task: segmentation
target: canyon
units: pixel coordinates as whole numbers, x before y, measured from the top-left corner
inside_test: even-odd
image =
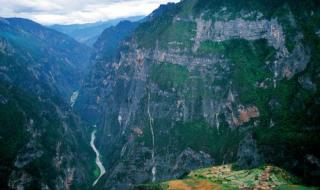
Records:
[[[310,188],[306,186],[319,186],[320,157],[319,146],[320,90],[320,5],[317,1],[271,0],[182,0],[181,2],[162,5],[142,20],[122,21],[105,29],[90,47],[77,41],[69,36],[26,19],[12,18],[0,18],[0,188],[7,189],[170,189],[213,189],[217,188],[236,189],[279,189]]]

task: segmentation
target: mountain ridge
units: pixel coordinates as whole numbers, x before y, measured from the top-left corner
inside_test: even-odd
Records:
[[[0,94],[1,100],[0,113],[0,171],[0,189],[68,189],[72,188],[81,189],[87,189],[91,185],[90,181],[94,176],[90,174],[94,167],[94,157],[88,144],[90,138],[87,134],[89,129],[72,110],[69,103],[69,99],[73,91],[80,87],[81,78],[87,65],[86,61],[89,57],[90,49],[82,45],[65,35],[42,26],[30,20],[14,18],[2,20],[0,24]]]
[[[124,20],[133,21],[131,22],[136,22],[143,19],[145,17],[143,16],[133,16],[135,17],[130,17],[111,20],[102,22],[102,21],[94,23],[81,24],[61,25],[54,25],[48,26],[51,28],[66,34],[72,37],[77,40],[77,41],[85,44],[89,46],[93,46],[95,42],[100,35],[103,31],[105,29],[116,25],[120,22]]]

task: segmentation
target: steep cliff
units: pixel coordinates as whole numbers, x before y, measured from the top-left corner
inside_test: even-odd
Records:
[[[95,101],[91,96],[100,90],[104,90],[104,87],[100,87],[99,80],[105,78],[105,73],[104,62],[111,62],[119,58],[119,51],[121,50],[123,42],[132,35],[135,30],[141,21],[137,22],[132,22],[125,20],[114,26],[105,29],[99,37],[94,46],[91,56],[91,67],[88,67],[89,73],[84,81],[83,88],[80,92],[80,97],[78,100],[77,104],[75,104],[76,110],[78,110],[84,120],[90,122],[93,126],[98,115],[96,113],[101,111],[97,111],[95,107],[92,106]]]
[[[235,0],[220,1],[216,0],[185,0],[179,3],[163,6],[148,17],[145,22],[139,25],[130,39],[126,40],[112,59],[97,59],[92,71],[80,93],[78,107],[85,108],[80,110],[90,122],[98,127],[97,140],[106,169],[106,174],[100,182],[107,189],[124,189],[140,183],[165,180],[182,176],[190,170],[215,164],[234,163],[236,167],[245,168],[255,167],[265,163],[271,163],[285,168],[304,178],[306,183],[318,183],[319,173],[319,123],[320,43],[320,6],[317,1]]]

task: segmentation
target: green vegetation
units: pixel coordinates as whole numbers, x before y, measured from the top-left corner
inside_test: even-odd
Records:
[[[0,121],[1,125],[0,129],[1,143],[5,143],[0,146],[0,154],[2,155],[0,161],[12,163],[11,162],[15,157],[19,148],[26,143],[26,140],[29,136],[26,130],[25,124],[29,122],[26,117],[25,113],[20,110],[24,107],[28,112],[29,116],[37,118],[38,116],[37,110],[39,109],[39,104],[34,98],[29,95],[12,87],[10,91],[8,90],[9,86],[1,82],[0,85],[0,93],[2,98],[6,99],[5,104],[0,104]],[[11,165],[7,163],[6,165]]]
[[[200,54],[204,53],[206,54],[211,53],[218,54],[222,54],[232,61],[232,69],[231,80],[233,83],[233,85],[237,90],[239,92],[241,103],[246,104],[254,104],[262,111],[262,115],[268,114],[263,112],[267,109],[269,97],[264,95],[271,89],[261,89],[256,87],[256,84],[262,82],[267,78],[272,79],[273,76],[266,64],[267,61],[273,61],[275,54],[275,49],[269,46],[266,40],[247,41],[240,39],[236,39],[223,42],[216,42],[208,41],[202,42],[199,51]]]
[[[137,38],[137,41],[141,47],[148,48],[155,47],[158,40],[157,40],[167,28],[167,27],[171,25],[173,20],[174,15],[179,11],[174,6],[168,8],[160,15],[158,15],[151,21],[144,22],[140,24],[135,32],[134,36]]]
[[[293,25],[296,23],[291,23],[290,19],[291,20],[296,19],[293,17],[294,18],[290,18],[291,14],[293,16],[288,6],[283,6],[285,7],[282,7],[273,14],[278,18],[278,20],[283,28],[285,36],[285,45],[289,52],[292,52],[296,44],[296,42],[295,38],[298,33],[298,29]]]
[[[31,183],[27,184],[26,187],[32,189],[38,189],[42,182],[47,184],[51,187],[55,186],[55,180],[58,175],[62,175],[60,170],[54,167],[53,159],[56,155],[56,146],[59,141],[61,144],[60,154],[70,154],[70,152],[80,152],[79,147],[86,152],[86,157],[91,157],[90,148],[86,142],[80,142],[80,144],[75,144],[74,140],[70,138],[64,138],[61,120],[57,114],[54,107],[49,103],[40,102],[34,94],[24,91],[5,82],[0,81],[0,98],[3,103],[0,103],[0,161],[0,165],[5,167],[1,168],[0,177],[0,184],[2,187],[6,187],[9,175],[15,166],[13,165],[16,159],[18,154],[24,154],[33,151],[31,147],[26,148],[27,143],[29,143],[32,137],[35,142],[35,149],[43,152],[40,157],[35,158],[24,167],[23,170],[36,179]],[[76,123],[68,118],[65,121],[70,130],[74,130]],[[94,166],[94,158],[92,157],[88,163],[82,163],[87,165],[87,169],[90,170]],[[41,136],[32,136],[32,133],[41,133]],[[76,132],[72,134],[77,138],[80,137]],[[66,162],[63,162],[62,167],[67,167]],[[82,188],[79,185],[78,189],[86,189],[86,187]],[[31,128],[31,119],[33,121],[33,125]],[[89,164],[91,160],[93,164]],[[60,100],[57,100],[57,105]],[[77,163],[69,163],[73,164]]]
[[[277,19],[284,29],[287,49],[291,52],[297,44],[296,38],[299,33],[303,34],[302,44],[311,55],[311,60],[306,70],[289,79],[276,80],[276,88],[273,83],[273,62],[276,58],[276,50],[265,40],[248,41],[240,39],[235,39],[222,42],[205,41],[200,44],[199,50],[195,56],[206,58],[212,55],[222,55],[230,61],[230,72],[217,79],[210,78],[211,70],[217,69],[220,73],[220,69],[207,67],[204,72],[191,70],[188,79],[183,82],[172,82],[180,80],[171,78],[173,71],[167,72],[171,69],[165,69],[158,65],[151,69],[150,77],[153,82],[159,85],[161,89],[169,89],[175,86],[183,87],[175,93],[186,102],[186,106],[196,113],[201,113],[202,103],[210,98],[215,99],[228,96],[224,93],[214,93],[215,87],[223,87],[227,82],[232,81],[231,89],[237,93],[236,99],[240,101],[234,104],[254,105],[258,107],[260,114],[256,127],[252,128],[250,123],[233,131],[222,125],[219,130],[212,127],[196,114],[192,115],[192,121],[184,123],[171,121],[164,116],[162,119],[154,118],[156,138],[156,152],[160,154],[170,148],[181,151],[188,147],[197,151],[202,150],[209,153],[221,163],[223,154],[235,160],[235,156],[228,155],[229,152],[236,153],[238,143],[243,133],[252,132],[257,143],[259,152],[263,155],[265,161],[285,168],[294,173],[304,177],[304,182],[316,184],[319,177],[319,170],[307,160],[306,155],[312,154],[316,158],[320,157],[317,148],[320,144],[319,137],[319,95],[320,77],[319,73],[320,53],[320,38],[314,32],[319,31],[320,19],[319,2],[314,0],[299,1],[293,0],[280,1],[276,0],[228,0],[224,1],[190,0],[182,3],[175,8],[167,10],[162,17],[158,18],[153,22],[143,24],[138,30],[138,43],[146,48],[154,48],[157,44],[162,48],[171,47],[166,45],[171,41],[182,42],[180,48],[189,48],[188,41],[193,36],[194,24],[185,22],[184,18],[188,16],[198,18],[201,14],[205,14],[204,19],[219,19],[214,15],[224,7],[227,7],[225,20],[237,18],[241,12],[247,13],[255,11],[263,14],[262,19]],[[310,77],[312,82],[317,86],[316,92],[303,88],[299,79],[306,76]],[[249,175],[250,180],[244,182],[251,186],[256,180],[253,176],[260,174],[262,169],[243,172]],[[176,102],[170,97],[159,97],[151,96],[153,102],[164,102],[170,105]],[[150,130],[145,126],[141,139],[150,147],[151,139]],[[302,189],[306,187],[283,184],[279,184],[278,189]],[[286,182],[281,177],[274,174],[277,182]],[[171,113],[169,106],[162,108]],[[206,176],[199,176],[199,179],[206,179]],[[182,18],[178,23],[173,19]],[[159,185],[151,185],[147,188],[154,186],[159,189]],[[238,172],[235,177],[243,177]],[[253,16],[247,19],[258,19]],[[220,122],[226,119],[221,117]],[[183,86],[176,84],[189,84]],[[186,181],[187,186],[191,181]]]
[[[188,78],[189,74],[189,73],[188,69],[183,66],[175,64],[165,63],[161,63],[157,64],[152,64],[151,67],[150,77],[151,81],[155,83],[163,90],[170,90],[173,88],[180,88],[184,85]]]
[[[282,185],[278,187],[277,190],[317,190],[318,188],[313,187],[309,187],[298,185]]]
[[[261,82],[267,78],[272,78],[272,74],[265,63],[274,60],[275,50],[267,45],[266,41],[262,40],[250,42],[243,40],[232,40],[218,43],[208,41],[202,43],[200,48],[199,53],[214,53],[223,54],[233,62],[231,79],[234,87],[239,94],[241,104],[249,104],[256,105],[260,112],[260,119],[259,128],[254,129],[255,138],[260,148],[265,155],[273,155],[271,156],[265,156],[274,163],[278,164],[298,174],[308,176],[304,179],[309,182],[314,180],[320,175],[316,172],[312,173],[312,177],[306,172],[310,166],[303,165],[293,168],[287,164],[288,160],[293,160],[297,158],[302,159],[301,153],[313,152],[317,152],[315,148],[320,144],[319,137],[316,133],[303,129],[302,126],[316,126],[318,121],[316,117],[319,107],[314,104],[315,98],[319,95],[319,91],[316,94],[302,88],[298,81],[299,74],[295,77],[289,80],[285,79],[277,82],[276,88],[273,88],[272,82],[266,83],[269,87],[265,89],[256,87],[256,84]],[[319,46],[312,45],[313,49],[312,58],[307,70],[303,73],[310,73],[311,76],[315,76],[315,72],[319,67],[318,63],[320,59],[317,52],[320,52]],[[319,43],[319,38],[309,34],[307,38],[310,38],[309,44]],[[269,128],[271,117],[275,124],[275,128]],[[313,116],[306,114],[308,109],[312,110]],[[283,154],[277,154],[280,152],[286,152]],[[275,105],[269,103],[273,101]]]
[[[298,82],[298,76],[289,80],[285,79],[277,82],[276,88],[273,88],[271,68],[265,62],[272,62],[275,58],[275,49],[269,46],[266,40],[249,41],[237,39],[221,42],[216,42],[208,41],[202,42],[198,54],[203,55],[214,54],[225,55],[231,62],[231,74],[227,80],[233,81],[233,86],[239,94],[241,104],[250,104],[258,107],[260,114],[260,119],[259,128],[253,128],[254,137],[257,141],[260,150],[266,155],[266,159],[273,163],[280,165],[299,175],[311,176],[306,172],[310,166],[303,165],[293,168],[287,160],[302,159],[301,151],[305,153],[310,152],[317,152],[315,149],[320,142],[317,134],[300,128],[306,124],[315,125],[318,120],[314,117],[307,121],[306,113],[303,105],[309,105],[316,113],[319,108],[312,103],[315,99],[316,95],[302,88]],[[230,131],[226,128],[221,127],[219,131],[211,127],[200,119],[198,123],[197,121],[182,124],[176,123],[173,128],[166,133],[156,139],[156,148],[158,152],[164,151],[168,147],[167,142],[172,142],[179,150],[183,150],[188,147],[198,151],[202,150],[211,154],[217,159],[218,163],[222,161],[222,156],[229,153],[236,152],[238,144],[241,138],[243,133],[236,131]],[[189,99],[196,104],[202,102],[202,99],[210,97],[210,93],[206,87],[208,82],[205,77],[196,79],[189,77],[187,83],[191,86],[195,86],[197,90],[192,93],[188,92]],[[165,75],[168,80],[160,80],[160,74],[155,73],[151,74],[157,76],[157,79],[153,78],[164,89],[174,86],[169,84],[178,79],[173,79]],[[173,124],[155,119],[156,130],[166,128]],[[318,54],[314,53],[312,68],[318,68],[316,62]],[[319,174],[315,173],[311,173],[313,177],[306,179],[306,181],[314,181]],[[267,88],[258,88],[257,85],[264,81]],[[319,38],[309,36],[314,42],[318,42]],[[271,118],[275,125],[273,128],[269,128]],[[172,72],[164,72],[158,68],[152,71],[162,71],[161,73],[174,73]],[[315,51],[320,52],[319,46],[314,46]],[[276,107],[269,103],[275,101]],[[197,73],[189,73],[190,77],[196,74]],[[170,139],[171,134],[175,140]],[[149,138],[146,131],[145,137]],[[156,134],[162,134],[159,130]],[[282,151],[284,154],[277,154]],[[194,107],[202,107],[200,105]]]
[[[169,43],[176,43],[176,46],[183,48],[186,48],[191,49],[193,43],[192,39],[195,35],[196,28],[196,24],[194,22],[188,21],[176,21],[176,22],[168,27],[163,33],[160,37],[159,43],[160,42],[160,47],[164,48],[168,47]]]
[[[167,185],[165,184],[146,184],[144,185],[138,185],[132,189],[136,190],[162,190],[167,189]]]
[[[153,47],[158,44],[161,48],[166,49],[171,46],[191,49],[192,43],[193,45],[192,39],[195,35],[196,25],[194,22],[188,21],[176,21],[173,23],[168,23],[167,24],[168,20],[162,22],[161,25],[166,25],[166,27],[162,27],[160,26],[154,29],[148,33],[143,33],[146,35],[142,36],[139,36],[139,32],[138,34],[139,44],[143,46],[149,48],[149,47]],[[143,28],[144,30],[144,24],[142,24],[138,29],[137,33],[138,32]],[[163,29],[161,31],[161,28],[165,28]],[[153,39],[158,39],[157,41]]]
[[[26,123],[29,123],[29,118],[26,117],[26,114],[35,119],[39,117],[38,113],[39,104],[32,96],[13,87],[11,87],[7,84],[0,81],[0,91],[1,99],[5,102],[0,104],[0,154],[1,156],[0,161],[0,165],[5,167],[1,170],[0,175],[0,185],[7,184],[8,178],[13,166],[13,162],[16,158],[16,156],[21,149],[28,141],[31,136],[27,131]],[[27,112],[22,112],[23,108]]]
[[[155,141],[155,148],[157,153],[160,154],[165,153],[169,150],[182,151],[188,148],[190,148],[196,151],[203,151],[210,154],[210,155],[214,155],[215,162],[222,163],[225,158],[226,153],[231,156],[229,160],[235,159],[235,154],[233,153],[237,150],[239,142],[243,137],[244,133],[239,130],[234,130],[229,128],[226,123],[220,123],[220,127],[219,129],[212,127],[207,123],[203,121],[198,121],[184,123],[180,122],[175,123],[172,127],[170,127],[171,123],[164,119],[154,119],[154,131],[157,135]],[[142,141],[148,146],[152,147],[152,139],[149,127],[147,126],[143,131],[143,135],[138,139],[141,143]],[[220,118],[222,122],[224,118]]]
[[[30,53],[36,58],[42,57],[41,56],[41,54],[40,43],[38,39],[31,38],[30,36],[21,36],[20,34],[16,34],[13,32],[4,32],[0,31],[0,37],[2,37],[5,39],[7,39],[10,44],[21,51],[26,51]]]
[[[193,43],[192,39],[195,35],[196,28],[196,24],[188,19],[189,12],[193,7],[194,1],[186,1],[177,5],[172,5],[168,7],[164,8],[166,10],[161,10],[162,13],[152,18],[152,21],[148,21],[140,24],[136,31],[134,35],[136,38],[139,45],[145,48],[153,48],[157,46],[163,49],[168,49],[168,47],[188,48],[190,50]],[[177,20],[173,20],[176,16],[180,18]]]
[[[98,166],[95,165],[95,167],[93,173],[94,178],[97,178],[100,174],[100,168],[99,170]]]
[[[196,151],[203,151],[208,153],[211,155],[215,155],[214,157],[218,163],[222,162],[224,158],[223,158],[225,154],[231,154],[236,151],[238,143],[242,137],[242,133],[238,130],[233,130],[228,127],[223,125],[218,129],[211,126],[204,122],[188,122],[190,123],[180,124],[175,127],[173,133],[178,142],[177,146],[182,148],[182,150],[189,147]]]
[[[226,48],[224,44],[226,43],[222,42],[215,42],[208,40],[207,41],[201,42],[200,47],[200,49],[198,50],[200,54],[219,54],[225,52]]]
[[[239,12],[242,10],[252,10],[262,12],[266,18],[270,19],[277,10],[285,6],[289,6],[292,10],[301,12],[302,14],[304,9],[312,10],[316,10],[319,6],[319,1],[315,0],[307,0],[303,1],[293,0],[285,0],[281,1],[275,0],[258,0],[260,1],[252,0],[227,0],[223,1],[215,0],[208,1],[204,0],[198,0],[193,9],[195,14],[200,14],[204,10],[210,10],[212,13],[221,9],[221,7],[226,7],[230,10],[227,12]]]
[[[27,180],[23,188],[28,189],[41,189],[45,183],[50,188],[57,187],[57,177],[64,179],[67,169],[76,168],[86,172],[80,176],[89,180],[94,164],[94,158],[90,148],[83,135],[84,129],[80,129],[80,123],[77,117],[69,111],[69,107],[62,98],[68,96],[70,90],[76,86],[80,71],[76,68],[84,66],[77,63],[84,63],[87,49],[68,37],[47,29],[35,23],[22,19],[10,18],[9,24],[1,23],[0,36],[5,51],[0,52],[1,73],[0,88],[0,187],[8,190],[9,176],[16,172],[15,177],[10,176],[12,181],[18,179],[25,174],[32,177],[31,183]],[[82,181],[78,184],[73,183],[73,189],[87,189],[88,181]],[[61,163],[54,159],[58,156],[62,159]],[[62,145],[57,153],[58,144]],[[51,76],[58,73],[59,77]]]

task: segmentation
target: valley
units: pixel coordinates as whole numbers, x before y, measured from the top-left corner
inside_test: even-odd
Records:
[[[222,189],[283,190],[287,189],[314,190],[320,187],[320,78],[320,3],[315,0],[297,1],[293,0],[182,0],[180,2],[163,4],[146,17],[135,16],[88,24],[60,25],[45,26],[25,18],[0,18],[0,189],[17,190],[131,190],[197,190]]]

